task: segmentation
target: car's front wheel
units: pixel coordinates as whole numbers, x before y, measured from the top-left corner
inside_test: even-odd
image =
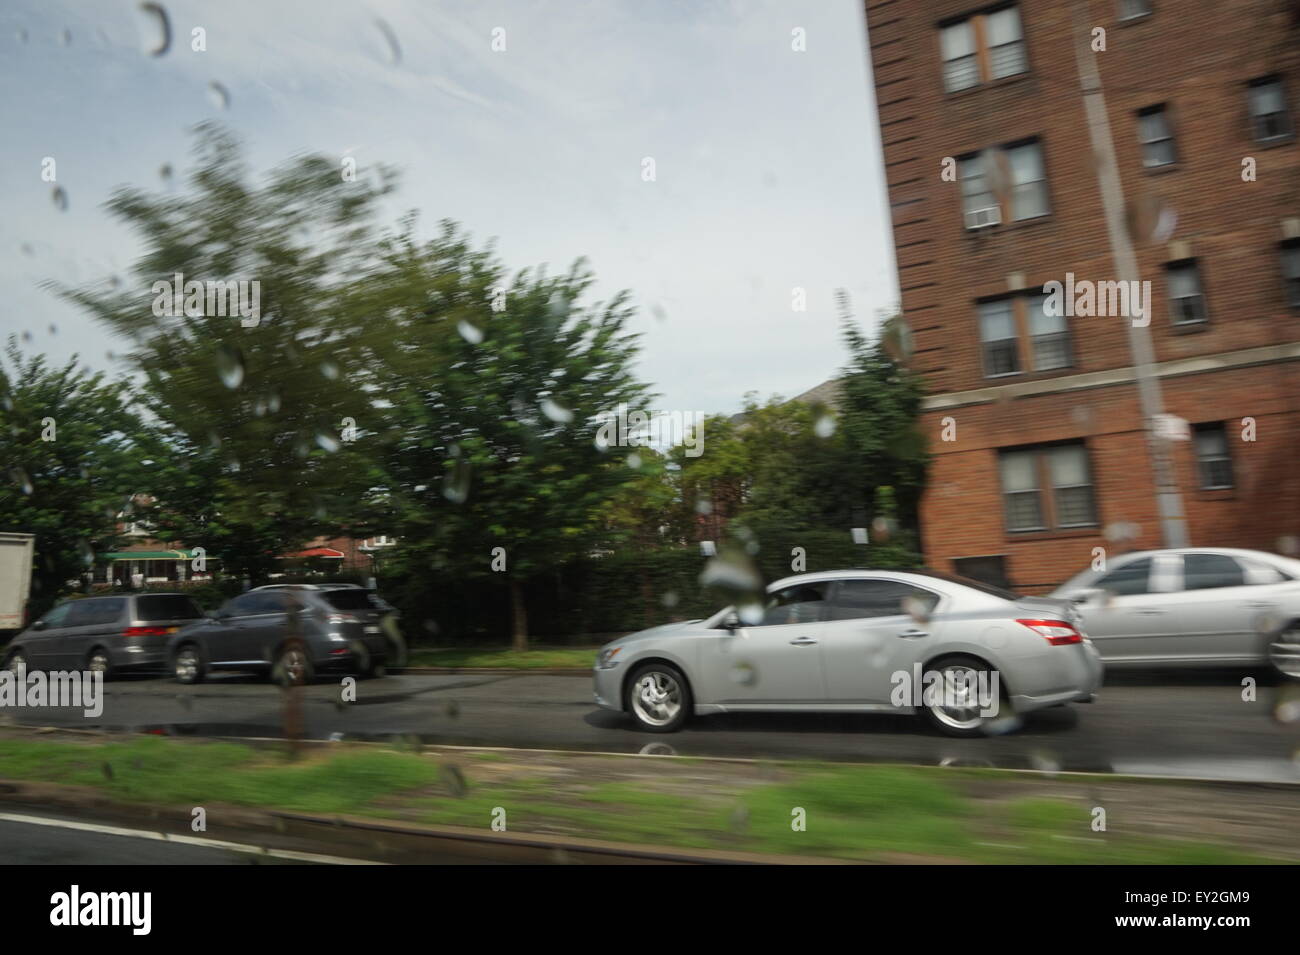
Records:
[[[932,726],[947,735],[957,737],[973,737],[985,735],[1005,700],[1000,691],[1000,678],[995,685],[993,678],[998,672],[984,662],[973,657],[956,656],[943,659],[927,666],[922,681],[922,712]],[[990,701],[980,701],[980,689],[998,686],[999,697]]]
[[[629,681],[629,710],[640,728],[651,732],[666,733],[678,730],[688,720],[692,707],[692,699],[688,683],[682,673],[670,664],[650,663],[642,666],[635,671]]]
[[[1285,626],[1273,636],[1269,649],[1270,660],[1279,672],[1291,678],[1300,679],[1300,620],[1296,620]]]
[[[173,665],[175,679],[181,684],[198,684],[204,677],[204,668],[202,659],[197,647],[191,644],[180,647],[175,656]]]
[[[272,680],[282,686],[304,685],[311,682],[314,674],[313,666],[305,648],[301,644],[295,643],[282,648],[272,669]]]

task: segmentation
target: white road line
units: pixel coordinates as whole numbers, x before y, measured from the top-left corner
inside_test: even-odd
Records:
[[[162,832],[133,829],[107,825],[20,814],[0,812],[0,821],[44,826],[196,846],[204,848],[221,849],[259,856],[293,861],[335,865],[387,865],[384,863],[290,850],[273,849],[226,841],[186,835],[175,835]]]

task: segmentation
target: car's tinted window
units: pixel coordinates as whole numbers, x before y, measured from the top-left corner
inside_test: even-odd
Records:
[[[1226,555],[1218,554],[1185,554],[1183,566],[1184,570],[1184,590],[1192,590],[1239,586],[1244,585],[1245,581],[1242,566],[1234,559]]]
[[[65,603],[53,608],[40,619],[47,629],[57,628],[66,625],[66,621],[73,603]]]
[[[845,580],[840,583],[833,597],[830,618],[835,620],[891,616],[908,613],[908,609],[904,607],[904,602],[911,598],[918,602],[918,607],[926,612],[932,611],[938,600],[938,596],[931,592],[899,581],[887,580]]]
[[[223,611],[232,616],[244,616],[266,612],[260,608],[262,594],[257,592],[250,592],[234,598],[222,607]]]
[[[197,619],[203,614],[189,597],[182,595],[165,595],[144,595],[136,598],[136,617],[142,621],[158,621],[188,619]]]
[[[1149,592],[1149,581],[1152,562],[1151,558],[1143,558],[1124,565],[1101,577],[1094,585],[1117,596],[1145,594]]]
[[[340,610],[386,610],[390,607],[372,591],[357,589],[341,589],[323,592],[320,596],[334,608]]]
[[[126,598],[102,598],[74,601],[63,626],[74,627],[109,624],[115,622],[121,617],[126,605]]]
[[[262,594],[263,599],[259,605],[262,609],[258,612],[265,613],[284,613],[301,607],[300,601],[293,593],[285,591],[267,591]]]
[[[827,607],[826,599],[830,585],[828,581],[795,585],[772,593],[769,597],[761,625],[801,624],[824,620]]]

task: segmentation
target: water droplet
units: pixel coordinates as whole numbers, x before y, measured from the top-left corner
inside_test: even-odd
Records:
[[[77,548],[80,560],[87,568],[93,565],[95,557],[94,551],[87,541],[83,540],[79,540],[77,544]]]
[[[642,459],[639,453],[633,452],[626,457],[626,464],[630,469],[639,470],[643,463]]]
[[[16,32],[16,36],[20,43],[25,44],[27,43],[29,36],[28,32],[25,28],[21,28]]]
[[[317,445],[326,451],[331,453],[335,452],[340,448],[340,442],[324,431],[318,431],[315,437]]]
[[[473,324],[467,321],[463,320],[458,323],[457,329],[462,338],[471,344],[477,345],[482,342],[484,336],[483,331]]]
[[[23,243],[21,246],[21,250],[23,254],[29,257],[34,257],[35,253],[34,247],[29,243]]]
[[[469,490],[471,471],[469,462],[456,453],[453,463],[444,478],[443,485],[443,495],[450,502],[456,504],[463,504],[467,499]]]
[[[664,607],[671,610],[677,606],[680,600],[679,596],[675,591],[669,590],[661,595],[660,601]]]
[[[397,65],[401,62],[402,52],[396,36],[392,29],[384,20],[376,18],[375,24],[384,39],[387,53],[387,60],[390,65]]]
[[[158,175],[165,182],[170,183],[174,174],[173,166],[169,163],[165,163],[159,168]]]
[[[231,98],[228,90],[224,85],[216,81],[209,82],[209,98],[218,109],[225,110],[229,108]]]
[[[60,44],[65,47],[71,46],[72,42],[72,32],[66,28],[60,32]]]
[[[330,380],[338,380],[340,373],[338,365],[331,361],[326,361],[321,363],[320,367],[320,371],[323,376]]]
[[[836,432],[837,423],[833,415],[828,414],[824,414],[816,420],[814,427],[814,431],[817,436],[824,439],[832,436]]]
[[[549,397],[542,400],[540,404],[541,410],[546,417],[555,422],[563,424],[567,424],[573,420],[573,413]]]
[[[217,348],[216,359],[217,368],[221,380],[226,387],[233,390],[238,388],[244,380],[244,364],[242,355],[238,349],[232,346],[223,344]]]
[[[658,303],[653,303],[650,307],[651,314],[657,321],[662,322],[667,319],[667,314],[663,306]]]
[[[33,486],[30,479],[25,470],[20,467],[15,467],[10,469],[10,476],[11,480],[20,490],[25,495],[31,495],[33,492]]]
[[[48,331],[50,335],[57,335],[58,331],[57,326],[52,322],[48,327]]]
[[[60,186],[55,186],[52,191],[52,200],[57,210],[61,212],[68,210],[69,201],[66,191]]]
[[[155,56],[162,56],[169,50],[171,42],[171,27],[168,14],[160,4],[152,2],[142,2],[139,9],[145,14],[149,21],[149,40],[145,46],[145,52]]]

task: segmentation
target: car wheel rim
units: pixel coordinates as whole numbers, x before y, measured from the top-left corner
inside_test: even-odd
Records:
[[[646,674],[639,678],[634,689],[633,698],[633,706],[639,718],[650,725],[659,726],[667,725],[675,719],[681,708],[681,688],[674,678],[666,673],[655,671]]]
[[[196,654],[192,651],[186,651],[182,652],[177,658],[175,670],[178,677],[184,680],[192,680],[197,673],[198,663]]]
[[[96,672],[103,673],[107,671],[108,667],[108,659],[103,653],[97,653],[92,655],[89,661],[89,671],[93,673]]]
[[[946,667],[939,671],[942,680],[935,690],[942,693],[942,700],[930,704],[929,709],[936,719],[945,725],[957,730],[968,730],[978,728],[985,719],[981,716],[977,692],[977,671],[968,666],[957,665]],[[933,692],[927,686],[924,692]]]
[[[1300,679],[1300,628],[1292,628],[1279,635],[1276,641],[1271,644],[1270,651],[1271,658],[1275,667],[1286,676]]]
[[[305,658],[301,651],[288,651],[283,658],[283,669],[288,681],[295,684],[302,683],[305,670]]]

